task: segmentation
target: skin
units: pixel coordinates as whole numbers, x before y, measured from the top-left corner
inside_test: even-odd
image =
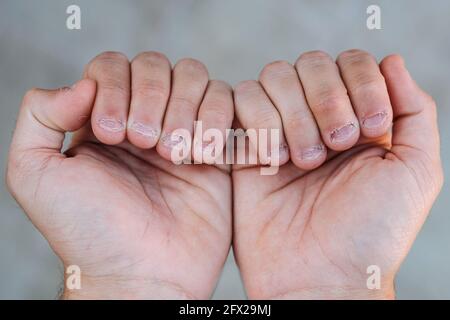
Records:
[[[165,56],[152,52],[140,54],[130,62],[121,54],[108,52],[96,57],[86,68],[83,80],[68,90],[31,90],[24,98],[12,144],[6,179],[12,194],[66,265],[78,265],[82,271],[82,290],[65,291],[64,298],[208,298],[212,293],[230,247],[232,228],[231,215],[233,182],[233,246],[248,295],[252,299],[309,298],[393,298],[395,275],[443,184],[435,103],[411,79],[400,56],[389,56],[379,64],[367,53],[352,49],[340,55],[335,63],[325,52],[304,53],[294,66],[286,62],[274,62],[264,68],[258,81],[241,82],[234,90],[237,124],[243,128],[280,129],[280,169],[277,175],[263,176],[258,166],[234,166],[231,180],[229,168],[215,165],[177,166],[170,162],[171,145],[165,137],[179,127],[194,133],[194,119],[202,120],[205,128],[219,128],[223,135],[234,119],[231,89],[223,82],[209,81],[206,69],[199,61],[184,59],[172,68]],[[376,264],[381,270],[381,290],[367,290],[367,268]],[[61,154],[64,132],[75,132],[70,149]]]
[[[130,62],[123,54],[106,52],[93,59],[86,68],[84,78],[73,87],[59,90],[46,90],[34,89],[28,92],[23,101],[11,148],[7,176],[7,183],[11,192],[66,266],[78,265],[82,273],[82,290],[65,290],[63,297],[68,299],[113,298],[163,299],[168,298],[206,299],[211,296],[229,251],[231,240],[231,180],[228,168],[204,165],[177,166],[170,161],[171,146],[162,139],[175,128],[184,128],[193,132],[195,119],[202,120],[207,127],[230,128],[233,118],[232,89],[222,81],[210,81],[205,67],[198,61],[184,58],[172,68],[166,57],[156,52],[141,53]],[[64,132],[75,131],[72,144],[67,152],[61,153]],[[216,108],[220,109],[222,117],[211,117]]]
[[[324,52],[316,51],[303,54],[294,65],[281,61],[271,63],[264,68],[258,81],[245,81],[236,86],[234,93],[237,118],[244,128],[269,128],[282,129],[281,142],[287,141],[289,148],[280,157],[280,162],[284,163],[277,175],[260,175],[260,167],[241,166],[233,168],[234,217],[234,231],[233,246],[248,296],[252,299],[353,298],[367,299],[376,298],[389,299],[395,297],[394,278],[413,242],[442,186],[443,178],[439,152],[439,137],[436,119],[436,106],[432,99],[415,84],[399,56],[388,56],[378,65],[374,58],[361,50],[350,50],[341,54],[336,62]],[[366,269],[372,265],[379,266],[381,287],[376,290],[369,290],[366,283],[369,276]]]

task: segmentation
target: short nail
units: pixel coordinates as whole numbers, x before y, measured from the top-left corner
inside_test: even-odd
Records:
[[[325,150],[325,147],[322,145],[318,145],[314,146],[307,148],[301,150],[300,155],[301,160],[309,161],[313,161],[321,157]]]
[[[130,126],[131,129],[137,133],[148,138],[157,138],[158,136],[158,131],[153,128],[153,127],[137,122],[133,122]]]
[[[206,163],[217,157],[220,152],[220,150],[216,150],[216,143],[213,141],[204,141],[198,143],[195,151],[196,151],[197,155],[202,155],[203,162]],[[215,152],[218,151],[218,153]]]
[[[331,132],[331,141],[334,142],[341,143],[339,142],[344,142],[350,138],[354,133],[356,130],[356,126],[353,122],[349,124],[344,126],[336,129]]]
[[[207,140],[205,143],[205,141],[201,143],[202,150],[204,151],[209,150],[207,151],[214,149],[216,145],[215,142],[211,141],[207,142]]]
[[[270,150],[269,151],[267,157],[267,162],[269,162],[269,164],[272,160],[272,157],[278,153],[278,157],[279,161],[283,160],[288,154],[289,150],[288,145],[285,143],[281,143],[277,148]]]
[[[98,125],[103,129],[107,131],[115,132],[119,132],[125,130],[125,126],[126,128],[124,121],[110,118],[105,118],[98,120]]]
[[[383,124],[387,117],[387,113],[385,112],[381,112],[366,118],[363,121],[363,126],[369,129],[380,127]]]
[[[185,143],[184,138],[183,136],[175,134],[165,134],[161,139],[162,143],[165,147],[172,148],[182,143]]]

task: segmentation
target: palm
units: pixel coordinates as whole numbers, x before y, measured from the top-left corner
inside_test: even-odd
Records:
[[[308,173],[298,170],[291,164],[282,167],[278,176],[260,176],[258,169],[245,169],[234,173],[236,189],[236,248],[241,267],[247,272],[260,275],[259,279],[251,278],[254,283],[248,283],[248,290],[258,292],[262,297],[290,295],[298,291],[306,292],[315,288],[329,289],[343,287],[357,290],[366,287],[366,268],[371,265],[378,265],[387,281],[391,280],[413,238],[417,219],[411,220],[411,212],[415,213],[414,218],[418,218],[433,199],[425,199],[411,173],[403,163],[378,144],[365,144],[338,155],[319,168]],[[241,198],[239,190],[249,188],[248,181],[255,181],[259,187],[251,201]],[[395,203],[383,199],[397,198]],[[384,254],[389,251],[389,258]]]
[[[52,164],[43,177],[37,194],[52,206],[44,208],[49,217],[42,226],[55,250],[67,264],[78,264],[86,276],[100,277],[110,274],[122,274],[124,279],[140,279],[155,285],[168,285],[186,295],[206,297],[210,294],[226,257],[231,237],[231,184],[228,173],[210,166],[177,166],[164,160],[154,151],[141,151],[126,142],[117,148],[94,143],[83,143],[68,151],[69,158],[59,159],[58,165]],[[153,275],[150,279],[145,275]],[[175,273],[174,265],[178,266]]]

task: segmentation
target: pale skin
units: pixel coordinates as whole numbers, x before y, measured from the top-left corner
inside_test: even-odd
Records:
[[[394,278],[441,188],[443,181],[439,152],[439,137],[436,119],[436,108],[433,100],[414,83],[399,56],[389,56],[378,65],[373,57],[363,51],[351,50],[340,54],[336,63],[325,53],[316,51],[303,54],[294,65],[281,61],[269,64],[263,70],[258,81],[246,81],[237,85],[234,92],[237,118],[246,128],[277,128],[284,132],[280,142],[288,143],[289,149],[279,157],[284,164],[276,176],[260,176],[258,167],[233,169],[234,212],[234,248],[248,296],[255,299],[347,299],[395,298]],[[367,286],[367,267],[377,265],[381,273],[381,286],[379,290],[369,290]],[[257,109],[255,101],[265,101],[263,110]],[[392,134],[390,129],[393,120]]]
[[[7,181],[14,196],[66,266],[78,265],[82,272],[82,290],[65,290],[63,297],[68,299],[113,298],[148,299],[205,299],[211,296],[229,251],[231,240],[231,180],[228,169],[205,165],[176,166],[170,161],[170,144],[165,144],[161,137],[178,127],[193,130],[194,120],[200,119],[208,126],[219,128],[230,127],[233,117],[232,90],[222,81],[209,81],[207,71],[203,64],[193,59],[183,59],[172,68],[166,57],[156,52],[141,53],[130,63],[126,57],[117,53],[107,52],[98,56],[87,66],[84,79],[71,89],[54,91],[32,90],[25,96],[12,143]],[[72,146],[65,155],[60,153],[64,133],[75,130]],[[212,118],[215,108],[220,108],[221,117]]]
[[[104,53],[93,59],[85,69],[84,78],[69,90],[31,90],[24,98],[10,152],[7,180],[11,192],[66,266],[76,264],[83,272],[83,290],[64,291],[64,298],[144,298],[206,299],[211,296],[230,248],[233,233],[233,246],[248,296],[253,299],[312,298],[393,298],[395,274],[413,242],[442,185],[442,172],[439,153],[439,139],[434,101],[411,80],[399,56],[386,57],[379,66],[368,53],[352,50],[341,54],[336,62],[323,52],[310,52],[302,55],[295,64],[276,62],[265,67],[258,81],[241,82],[234,90],[234,108],[231,88],[222,81],[210,81],[204,64],[192,59],[182,59],[173,68],[163,55],[153,52],[142,53],[130,61],[119,53]],[[277,128],[282,132],[279,174],[262,177],[259,167],[199,165],[175,165],[170,162],[171,145],[166,137],[178,127],[193,132],[195,120],[201,120],[205,128],[217,128],[223,133],[232,126],[234,112],[242,128]],[[381,290],[368,290],[366,268],[370,265],[379,265],[382,275]],[[64,132],[75,132],[71,146],[65,154],[61,153]]]

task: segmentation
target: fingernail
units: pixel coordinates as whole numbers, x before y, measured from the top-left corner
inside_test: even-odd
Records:
[[[175,134],[165,134],[161,139],[162,144],[166,147],[168,148],[172,148],[182,143],[186,143],[183,136]]]
[[[139,122],[132,122],[132,123],[130,126],[131,129],[137,133],[148,138],[157,138],[158,136],[158,130],[156,130],[152,127],[147,125],[145,125]]]
[[[380,127],[383,124],[387,117],[387,113],[385,112],[381,112],[367,118],[363,120],[363,126],[369,129]]]
[[[353,122],[349,124],[344,126],[336,129],[331,132],[331,141],[339,143],[344,142],[350,138],[354,133],[356,130],[356,126]]]
[[[198,144],[197,147],[196,151],[197,155],[201,155],[204,163],[213,163],[215,158],[218,156],[218,152],[216,155],[216,142],[212,141],[206,142],[205,141]]]
[[[275,156],[277,152],[278,151],[278,159],[280,162],[284,160],[288,155],[289,149],[287,144],[286,143],[282,143],[278,146],[278,150],[277,149],[273,149],[269,151],[268,150],[267,161],[269,163],[273,160],[273,156]]]
[[[206,142],[202,142],[201,146],[202,148],[203,153],[205,151],[209,151],[213,149],[215,149],[216,145],[216,143],[212,141],[207,142],[206,140]]]
[[[325,150],[325,147],[321,144],[322,145],[318,145],[307,148],[301,150],[300,155],[301,160],[308,161],[313,161],[321,157]]]
[[[103,129],[107,131],[114,132],[119,132],[125,130],[125,126],[126,128],[124,121],[110,118],[105,118],[98,120],[98,125]]]

